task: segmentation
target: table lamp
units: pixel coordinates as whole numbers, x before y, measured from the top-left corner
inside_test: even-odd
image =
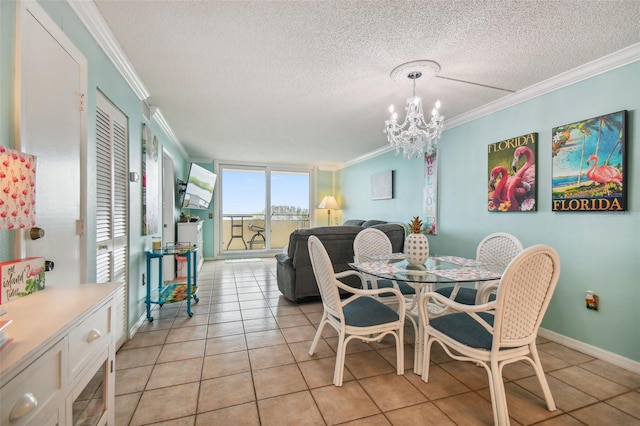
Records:
[[[330,220],[331,210],[334,209],[339,209],[339,207],[336,200],[333,196],[325,196],[317,207],[323,209],[327,209],[328,217],[328,225],[330,226],[331,222]]]

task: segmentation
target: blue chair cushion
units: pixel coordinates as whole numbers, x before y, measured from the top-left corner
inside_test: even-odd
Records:
[[[461,287],[456,295],[455,300],[456,302],[468,305],[474,305],[476,300],[477,290],[472,288]],[[436,289],[436,292],[448,298],[450,298],[452,292],[455,287],[444,287]],[[496,294],[491,294],[488,301],[492,301],[496,299]]]
[[[463,344],[475,348],[491,350],[493,336],[476,321],[466,313],[454,313],[435,318],[429,320],[429,325],[435,329]],[[493,327],[494,315],[482,312],[478,315]]]
[[[398,287],[403,295],[411,295],[415,294],[415,289],[404,281],[397,281]],[[378,288],[393,288],[393,282],[390,280],[382,279],[378,279],[377,282]],[[392,293],[383,293],[379,296],[384,297],[388,297],[395,295]]]
[[[397,313],[393,309],[386,305],[371,297],[361,297],[349,303],[343,307],[343,311],[346,325],[360,327],[366,327],[378,325],[390,322],[398,321],[399,317]]]

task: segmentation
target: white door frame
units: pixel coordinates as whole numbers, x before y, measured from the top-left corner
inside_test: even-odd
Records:
[[[163,148],[162,163],[162,229],[162,238],[163,244],[176,241],[176,218],[175,213],[176,209],[175,176],[174,160],[170,153]],[[163,275],[165,280],[175,278],[175,261],[173,256],[163,256]]]
[[[23,55],[23,47],[21,43],[28,19],[34,18],[66,52],[78,65],[79,73],[79,90],[77,103],[79,118],[79,146],[80,178],[78,183],[80,192],[80,203],[76,226],[79,238],[78,257],[78,266],[79,274],[77,283],[87,282],[87,234],[86,230],[88,210],[87,193],[88,184],[87,179],[87,101],[88,71],[87,60],[81,52],[35,0],[21,0],[19,4],[17,26],[16,30],[18,43],[16,47],[17,54],[15,108],[16,122],[20,123],[15,129],[15,145],[17,149],[29,150],[29,135],[27,131],[35,123],[27,123],[26,108],[23,102],[26,98],[25,88],[26,72]],[[19,232],[15,241],[15,253],[21,257],[27,256],[28,228]],[[65,190],[64,185],[60,185],[60,190]]]

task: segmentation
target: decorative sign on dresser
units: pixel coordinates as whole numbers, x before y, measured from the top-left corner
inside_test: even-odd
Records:
[[[45,259],[41,257],[32,257],[0,263],[0,280],[1,284],[0,297],[0,305],[10,301],[44,289],[45,285]]]

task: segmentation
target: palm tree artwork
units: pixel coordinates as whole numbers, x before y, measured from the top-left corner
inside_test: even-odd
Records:
[[[552,133],[552,210],[557,211],[626,211],[625,160],[626,110],[617,112],[553,128]]]

